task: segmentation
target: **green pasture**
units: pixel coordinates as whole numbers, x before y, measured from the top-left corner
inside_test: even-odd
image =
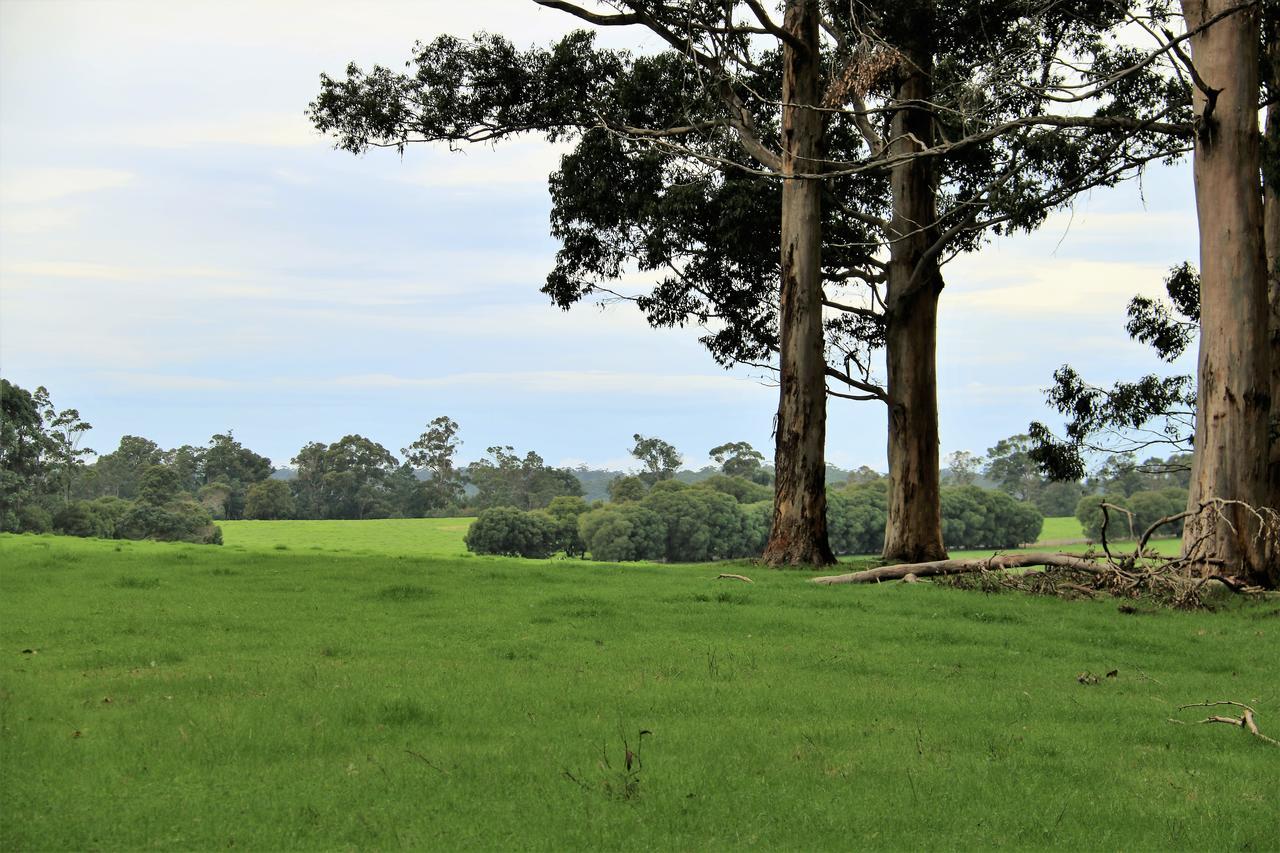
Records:
[[[1280,606],[1271,601],[1217,612],[1119,611],[1115,601],[1070,602],[1012,594],[990,596],[925,584],[817,588],[799,572],[774,572],[747,565],[621,565],[458,556],[453,519],[427,522],[229,523],[224,547],[2,535],[0,543],[0,849],[698,849],[1275,849],[1280,842],[1275,782],[1280,752],[1234,727],[1192,724],[1204,711],[1176,706],[1208,698],[1244,701],[1257,707],[1264,732],[1280,728]],[[754,585],[714,578],[725,569],[751,575]]]
[[[1079,520],[1073,516],[1066,516],[1062,517],[1046,517],[1038,540],[1047,542],[1075,539],[1085,539],[1085,534]]]

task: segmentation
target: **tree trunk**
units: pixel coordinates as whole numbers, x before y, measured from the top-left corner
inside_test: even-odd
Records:
[[[1190,39],[1196,71],[1211,94],[1195,89],[1193,103],[1197,119],[1194,176],[1200,233],[1201,319],[1194,460],[1188,508],[1213,498],[1241,501],[1258,508],[1267,505],[1268,431],[1271,385],[1266,262],[1264,247],[1257,104],[1259,90],[1258,17],[1256,8],[1227,16]],[[1280,580],[1280,572],[1263,551],[1257,519],[1241,506],[1227,506],[1221,518],[1209,513],[1189,518],[1182,543],[1198,575],[1225,574],[1272,587]],[[1182,0],[1187,28],[1199,27],[1208,18],[1236,5],[1235,0]]]
[[[1264,169],[1264,242],[1268,277],[1269,323],[1269,340],[1271,409],[1269,433],[1270,448],[1268,466],[1268,505],[1280,511],[1280,184],[1280,103],[1271,103],[1266,112],[1266,156],[1271,159]],[[1271,66],[1272,80],[1280,73],[1280,8],[1268,14],[1265,33],[1266,57]],[[1280,578],[1275,576],[1274,564],[1280,563],[1280,553],[1272,552],[1269,557],[1273,573],[1273,585],[1280,585]]]
[[[784,45],[782,140],[781,285],[779,321],[780,347],[780,398],[776,425],[775,496],[771,534],[762,559],[769,566],[824,566],[835,562],[827,537],[825,478],[825,370],[821,270],[821,181],[791,177],[797,173],[819,172],[825,119],[822,112],[804,107],[820,104],[819,3],[815,0],[788,0],[783,26],[808,47],[807,51]]]
[[[894,167],[891,174],[892,208],[890,257],[886,291],[886,323],[889,490],[884,559],[896,562],[919,562],[946,559],[941,533],[939,435],[936,383],[936,324],[938,301],[943,283],[936,257],[927,254],[937,238],[936,173],[932,160],[912,159]],[[897,110],[891,122],[891,154],[907,153],[934,140],[934,118],[928,110],[910,107]],[[927,102],[931,99],[932,52],[925,47],[904,52],[896,98],[901,102]],[[919,32],[929,32],[932,22],[922,22]]]

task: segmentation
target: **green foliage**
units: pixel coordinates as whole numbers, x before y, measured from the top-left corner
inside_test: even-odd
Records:
[[[748,555],[747,519],[737,501],[731,496],[710,490],[686,487],[673,481],[657,483],[641,503],[642,507],[651,511],[661,518],[665,531],[664,558],[670,562],[700,562]]]
[[[1033,504],[1016,501],[1002,491],[985,490],[975,486],[944,487],[941,493],[942,521],[944,545],[948,548],[980,548],[1005,549],[1036,541],[1043,524],[1043,516]]]
[[[1113,541],[1141,536],[1151,524],[1162,518],[1176,515],[1186,509],[1188,498],[1187,490],[1177,487],[1167,487],[1159,490],[1138,491],[1130,495],[1118,494],[1086,495],[1079,500],[1075,513],[1087,537],[1095,541],[1101,540],[1104,514],[1101,504],[1105,503],[1120,507],[1120,510],[1110,510],[1107,525],[1107,539]],[[1181,536],[1184,522],[1180,520],[1160,528],[1156,536]]]
[[[138,492],[138,503],[154,506],[163,506],[176,499],[180,492],[181,486],[179,475],[176,471],[168,466],[157,464],[149,467],[144,471],[139,481]]]
[[[636,433],[633,437],[634,444],[629,453],[644,465],[644,470],[638,475],[642,481],[649,485],[672,478],[683,460],[673,445],[657,437],[647,437]]]
[[[594,560],[614,562],[661,559],[665,553],[667,533],[663,519],[655,512],[637,503],[610,503],[579,516],[579,534],[583,544]]]
[[[756,503],[762,501],[771,499],[774,491],[768,486],[740,476],[730,476],[723,474],[716,474],[694,484],[694,488],[705,489],[729,495],[742,504]]]
[[[244,512],[244,517],[249,519],[272,520],[292,518],[296,511],[293,495],[287,483],[280,480],[268,479],[251,485],[246,493]]]
[[[400,451],[407,464],[430,475],[419,487],[424,510],[432,511],[442,510],[461,505],[464,498],[464,480],[462,472],[455,467],[454,458],[462,442],[457,437],[459,424],[444,415],[430,421],[425,431],[411,444]]]
[[[580,496],[583,488],[571,471],[547,466],[541,456],[531,450],[521,459],[511,446],[491,446],[486,453],[492,458],[479,460],[466,467],[466,479],[478,490],[471,503],[478,508],[505,506],[527,510],[543,508],[558,496]]]
[[[475,553],[534,558],[544,558],[550,556],[556,549],[559,528],[556,522],[544,512],[527,512],[509,507],[496,507],[483,510],[468,530],[465,539],[467,549]]]
[[[587,503],[580,496],[560,496],[551,500],[546,509],[546,513],[555,522],[555,550],[564,552],[567,556],[581,557],[586,549],[579,534],[578,518],[589,510]]]
[[[722,473],[729,477],[744,479],[755,484],[768,485],[772,478],[764,468],[764,456],[747,442],[731,442],[712,448],[709,452],[710,458],[721,466]]]
[[[840,489],[829,490],[827,495],[828,507],[827,513],[829,542],[835,555],[877,554],[883,549],[887,517],[887,483],[882,480]]]
[[[306,444],[293,459],[297,474],[291,484],[299,515],[310,518],[342,518],[353,519],[387,517],[394,510],[389,501],[388,480],[398,463],[385,447],[362,436],[353,434],[344,437],[333,445],[314,442]]]
[[[643,500],[648,491],[648,484],[638,476],[619,476],[609,482],[608,489],[610,500],[615,503],[632,502]]]
[[[1058,517],[1072,515],[1079,500],[1084,491],[1084,486],[1078,482],[1070,481],[1058,481],[1048,483],[1038,490],[1032,501],[1045,517]]]
[[[994,481],[1001,490],[1021,501],[1032,500],[1040,488],[1042,483],[1036,463],[1029,453],[1033,445],[1030,437],[1024,433],[1001,440],[987,451],[987,461],[983,473],[989,480]]]
[[[216,526],[207,510],[197,502],[185,499],[175,500],[159,505],[141,499],[134,504],[120,521],[117,533],[121,538],[134,539],[154,539],[162,541],[182,541],[200,544],[222,544],[221,530]]]

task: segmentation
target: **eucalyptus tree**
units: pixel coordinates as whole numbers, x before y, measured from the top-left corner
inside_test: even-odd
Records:
[[[664,50],[642,55],[597,47],[590,33],[576,32],[549,47],[520,50],[501,37],[485,35],[466,41],[447,36],[417,47],[405,73],[350,65],[343,81],[325,76],[310,113],[314,124],[351,152],[423,141],[490,142],[526,132],[574,144],[551,179],[553,233],[562,244],[543,291],[564,308],[589,295],[633,299],[654,325],[702,324],[705,342],[717,361],[776,367],[780,389],[775,451],[775,512],[766,563],[819,565],[832,559],[825,532],[825,394],[886,403],[889,412],[890,493],[885,555],[898,560],[944,556],[940,523],[935,351],[942,264],[957,253],[976,249],[987,232],[1033,228],[1081,189],[1113,182],[1153,158],[1173,156],[1183,143],[1162,131],[1183,127],[1188,99],[1183,82],[1158,72],[1160,60],[1123,46],[1115,32],[1134,17],[1129,4],[1107,0],[1065,4],[1043,0],[990,4],[935,0],[839,4],[787,0],[780,21],[757,0],[727,3],[620,0],[601,13],[563,0],[534,0],[597,27],[636,26],[656,35]],[[635,269],[652,275],[652,288],[623,294],[618,281]],[[886,349],[882,381],[871,352]]]

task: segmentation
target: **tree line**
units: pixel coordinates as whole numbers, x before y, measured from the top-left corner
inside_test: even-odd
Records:
[[[350,64],[343,79],[324,76],[310,112],[315,126],[352,152],[424,142],[480,143],[532,133],[573,145],[550,180],[553,234],[562,244],[543,290],[562,308],[595,293],[631,299],[654,325],[701,324],[714,359],[776,370],[780,387],[774,454],[774,515],[764,560],[775,565],[830,563],[824,476],[826,398],[866,400],[886,405],[889,473],[885,559],[911,561],[943,558],[936,374],[936,325],[947,260],[980,249],[991,234],[1032,230],[1080,192],[1137,175],[1147,163],[1193,154],[1201,235],[1199,293],[1200,355],[1194,413],[1196,454],[1187,507],[1203,509],[1183,540],[1190,560],[1203,572],[1229,571],[1270,586],[1280,582],[1280,557],[1267,550],[1267,508],[1280,505],[1280,443],[1273,427],[1280,391],[1280,297],[1274,145],[1262,159],[1257,114],[1266,108],[1269,138],[1276,136],[1277,8],[1260,0],[980,3],[952,0],[839,4],[786,0],[780,19],[763,4],[621,1],[602,12],[562,0],[533,0],[595,28],[636,27],[661,47],[644,53],[599,48],[590,30],[523,51],[499,36],[443,37],[416,47],[404,71]],[[651,289],[624,293],[623,277],[633,268],[654,272]]]

